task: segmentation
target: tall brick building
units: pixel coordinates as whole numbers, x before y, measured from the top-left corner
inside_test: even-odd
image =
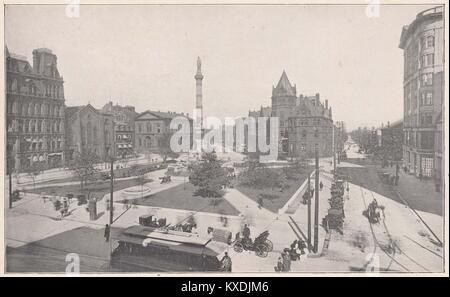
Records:
[[[404,92],[404,138],[403,155],[404,165],[410,173],[417,176],[434,177],[438,185],[443,177],[443,162],[442,153],[443,149],[442,118],[444,99],[444,57],[445,53],[444,46],[443,6],[426,10],[418,14],[416,18],[411,24],[404,26],[401,35],[399,47],[404,50],[404,80],[403,84]]]
[[[33,50],[33,67],[26,58],[9,52],[6,47],[6,93],[7,109],[6,113],[7,123],[7,149],[9,166],[19,172],[28,170],[33,164],[40,164],[44,168],[60,167],[64,160],[64,135],[65,131],[64,124],[64,95],[63,78],[58,71],[57,62],[57,56],[48,49],[42,48]]]
[[[289,147],[288,150],[289,155],[295,157],[300,156],[309,157],[313,157],[315,153],[315,149],[317,146],[320,157],[331,156],[333,152],[333,124],[331,107],[329,109],[327,99],[324,106],[320,101],[319,93],[315,96],[309,97],[300,95],[298,103],[289,114],[288,121],[287,135]]]
[[[135,135],[134,131],[135,125],[134,119],[138,114],[133,106],[121,106],[117,104],[115,105],[111,102],[109,102],[101,109],[102,113],[108,114],[112,114],[114,122],[114,130],[115,150],[115,154],[117,158],[123,158],[130,157],[134,155],[135,143]]]

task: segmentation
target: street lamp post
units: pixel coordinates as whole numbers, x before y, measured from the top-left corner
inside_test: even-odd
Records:
[[[315,192],[314,190],[315,196],[315,207],[314,228],[314,251],[316,254],[318,250],[318,246],[319,218],[319,160],[318,147],[316,144],[315,151]]]
[[[114,159],[112,156],[110,159],[110,202],[109,200],[110,206],[110,218],[109,223],[110,221],[110,227],[113,223],[113,218],[114,214],[113,205],[113,196],[114,184],[113,186],[114,180]]]
[[[11,209],[13,206],[13,200],[12,181],[12,170],[13,172],[12,160],[13,156],[12,155],[12,148],[13,147],[9,146],[7,148],[7,153],[8,157],[7,162],[7,167],[9,178],[9,190],[8,188],[9,194],[9,208]]]

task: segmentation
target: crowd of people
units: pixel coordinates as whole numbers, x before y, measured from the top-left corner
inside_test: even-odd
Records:
[[[306,243],[301,239],[297,240],[294,240],[290,246],[290,248],[285,248],[281,253],[278,259],[277,266],[273,267],[276,272],[289,272],[291,269],[291,262],[294,261],[299,261],[301,256],[305,254],[305,248],[307,248]]]

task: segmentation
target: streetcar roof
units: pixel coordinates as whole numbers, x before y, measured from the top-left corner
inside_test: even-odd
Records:
[[[144,239],[148,238],[157,239],[169,242],[181,243],[195,245],[205,246],[211,239],[209,238],[201,237],[196,234],[192,233],[175,231],[171,230],[160,230],[155,228],[138,225],[134,225],[123,230],[122,233],[126,235],[137,237]]]
[[[227,249],[227,245],[223,243],[211,241],[206,246],[188,244],[180,242],[170,241],[147,237],[139,237],[133,236],[123,233],[120,234],[113,238],[122,242],[126,242],[141,246],[154,246],[166,248],[174,251],[193,254],[196,255],[205,255],[220,258],[218,257],[222,256]]]

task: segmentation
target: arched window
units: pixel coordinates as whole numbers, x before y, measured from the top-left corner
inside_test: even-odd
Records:
[[[93,142],[92,137],[93,136],[92,133],[92,126],[91,122],[88,122],[86,127],[86,131],[87,135],[86,138],[86,142],[89,147],[90,144],[91,146]]]
[[[30,125],[29,130],[29,131],[33,133],[34,131],[35,133],[35,125],[34,120],[30,120],[29,127]]]
[[[11,88],[12,92],[17,92],[18,90],[17,81],[15,78],[12,83],[12,84]]]
[[[94,126],[93,129],[93,141],[94,145],[97,145],[98,143],[98,130],[97,126]]]
[[[60,132],[63,132],[64,130],[64,125],[63,121],[60,121]],[[94,139],[97,140],[96,131],[96,127],[94,131],[95,132],[94,135]]]

